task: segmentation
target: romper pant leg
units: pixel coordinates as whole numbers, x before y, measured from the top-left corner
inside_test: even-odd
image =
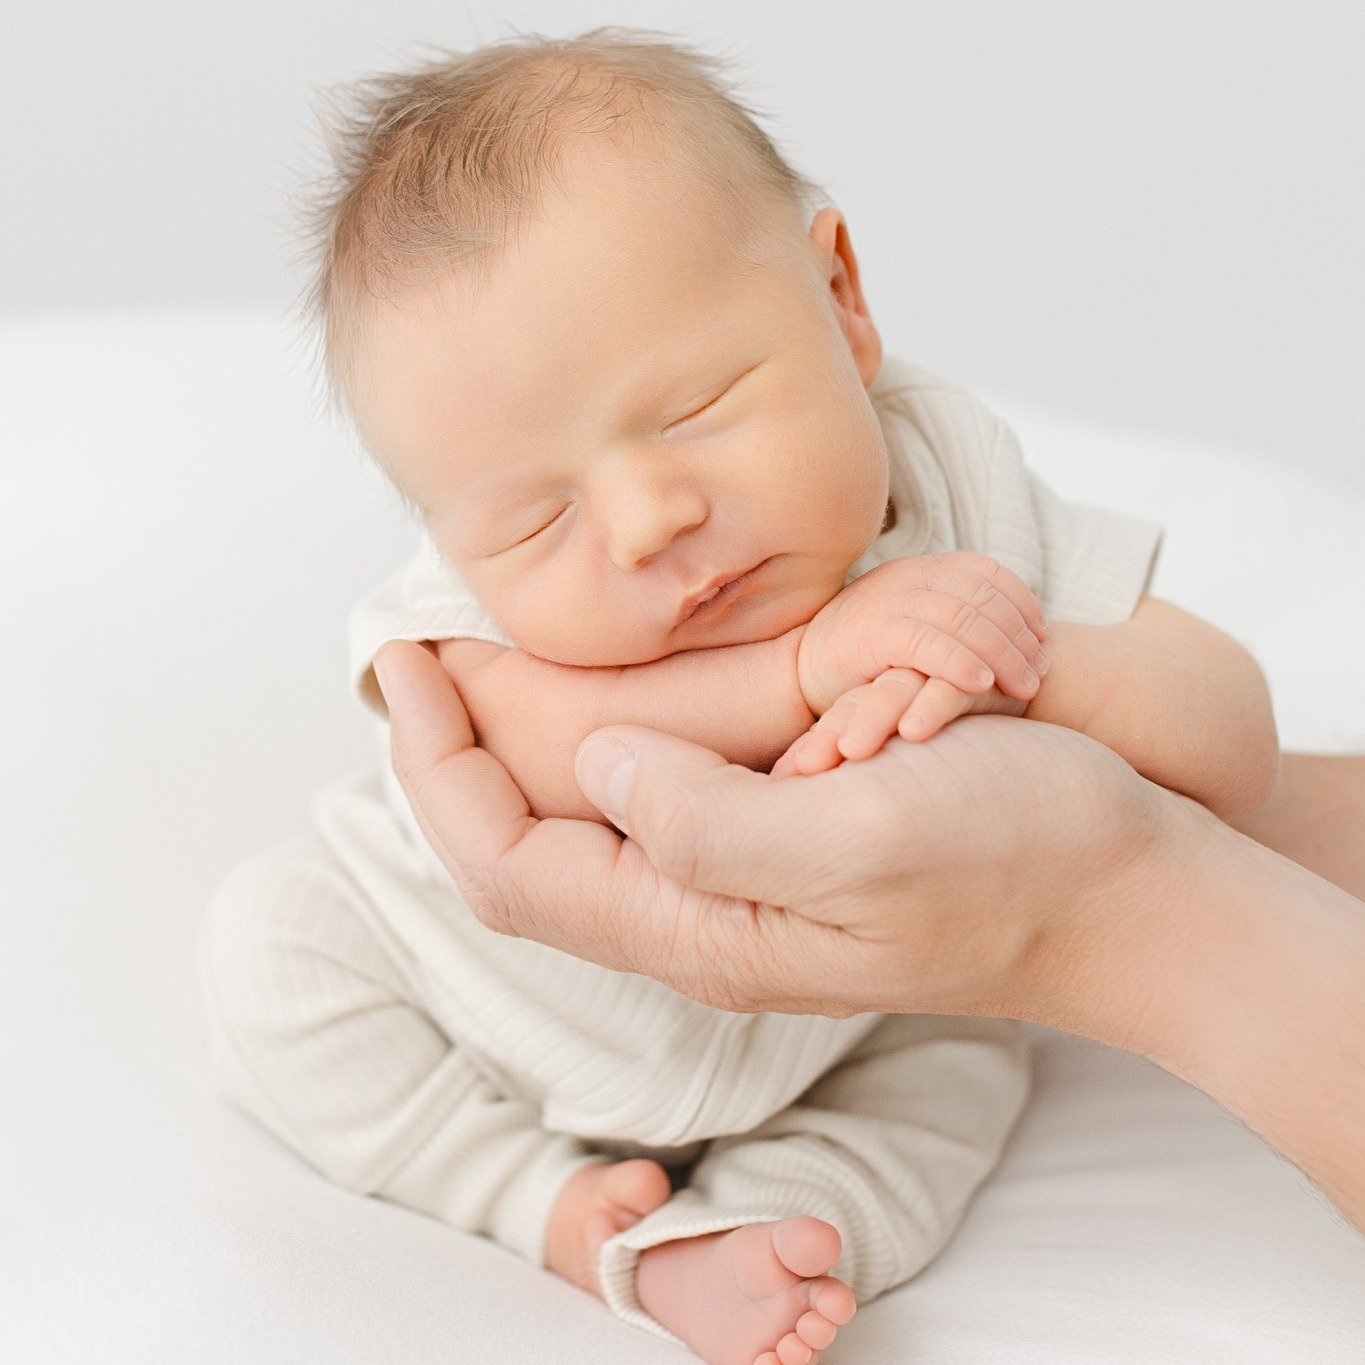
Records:
[[[972,1195],[995,1165],[1026,1098],[1028,1082],[1027,1045],[1023,1031],[1011,1021],[939,1016],[886,1016],[850,1053],[790,1106],[747,1133],[713,1140],[693,1171],[690,1184],[665,1205],[604,1245],[598,1267],[607,1303],[618,1316],[658,1335],[677,1340],[641,1307],[634,1291],[635,1264],[641,1251],[658,1243],[796,1215],[813,1215],[834,1224],[842,1237],[842,1256],[830,1273],[847,1282],[861,1304],[911,1277],[936,1255],[958,1224]]]
[[[399,944],[382,942],[367,914],[366,892],[323,840],[310,833],[240,864],[218,885],[201,926],[199,965],[215,1082],[224,1095],[324,1176],[347,1190],[400,1203],[470,1233],[486,1235],[536,1264],[543,1264],[543,1239],[550,1210],[569,1174],[602,1158],[575,1137],[542,1129],[536,1107],[504,1094],[416,1001],[399,958]]]

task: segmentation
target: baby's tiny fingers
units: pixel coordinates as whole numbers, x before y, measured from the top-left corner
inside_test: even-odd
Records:
[[[983,657],[956,636],[923,619],[905,618],[886,634],[885,671],[872,681],[877,682],[887,674],[911,672],[945,679],[964,691],[975,693],[988,692],[995,682],[995,673]]]
[[[959,642],[995,673],[995,686],[1009,694],[1029,698],[1038,690],[1039,676],[1029,663],[1039,644],[1012,603],[999,592],[959,569],[954,571],[964,579],[962,595],[928,589],[913,590],[904,597],[904,609],[913,622],[928,622]],[[965,691],[976,690],[941,668],[933,673]]]
[[[792,753],[797,772],[803,775],[814,775],[838,766],[842,759],[837,747],[837,740],[840,728],[839,708],[844,705],[845,698],[841,697],[815,724]]]
[[[847,718],[838,741],[839,752],[847,759],[855,761],[868,758],[877,752],[896,731],[898,722],[927,681],[924,674],[914,670],[888,669],[870,683],[852,690],[847,696],[856,699],[856,708]]]
[[[1040,603],[1036,595],[1020,577],[993,557],[962,551],[953,551],[944,556],[981,575],[1011,602],[1040,641],[1047,634],[1048,628]]]
[[[974,699],[939,679],[930,679],[913,701],[910,708],[903,716],[898,727],[899,734],[907,740],[916,741],[928,738],[950,721],[963,714],[971,708]]]

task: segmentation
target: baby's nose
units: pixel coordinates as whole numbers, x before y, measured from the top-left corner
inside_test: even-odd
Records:
[[[625,571],[632,571],[643,567],[682,534],[702,524],[706,520],[707,504],[699,491],[681,483],[665,489],[657,487],[624,492],[619,488],[611,493],[605,515],[607,550],[613,564]]]

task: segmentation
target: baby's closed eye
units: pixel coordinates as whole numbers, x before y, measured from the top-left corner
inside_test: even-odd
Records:
[[[535,530],[508,546],[507,549],[513,549],[535,538],[554,525],[571,509],[573,504],[569,504]]]

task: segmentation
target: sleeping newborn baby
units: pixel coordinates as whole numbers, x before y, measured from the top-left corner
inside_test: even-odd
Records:
[[[844,217],[786,164],[698,53],[616,29],[563,41],[520,38],[370,82],[358,91],[330,197],[318,209],[321,255],[315,293],[329,374],[366,444],[423,527],[418,556],[357,605],[350,623],[354,686],[376,717],[385,761],[319,793],[312,831],[237,868],[216,893],[202,938],[202,975],[219,1084],[242,1107],[330,1179],[484,1235],[600,1296],[616,1316],[725,1365],[800,1365],[818,1358],[861,1303],[916,1275],[942,1248],[1001,1152],[1028,1091],[1024,1038],[1008,1020],[863,1015],[845,1019],[714,1010],[661,986],[482,928],[421,833],[392,771],[372,656],[391,637],[427,642],[464,699],[479,745],[508,767],[536,817],[603,818],[578,792],[571,765],[582,736],[609,722],[651,724],[787,781],[867,757],[897,735],[919,742],[970,710],[1032,716],[1094,733],[1146,774],[1227,814],[1265,796],[1279,755],[1263,679],[1241,647],[1183,612],[1145,596],[1161,533],[1153,523],[1062,501],[1025,468],[1011,430],[959,386],[882,353]],[[1159,686],[1189,674],[1178,717]]]

